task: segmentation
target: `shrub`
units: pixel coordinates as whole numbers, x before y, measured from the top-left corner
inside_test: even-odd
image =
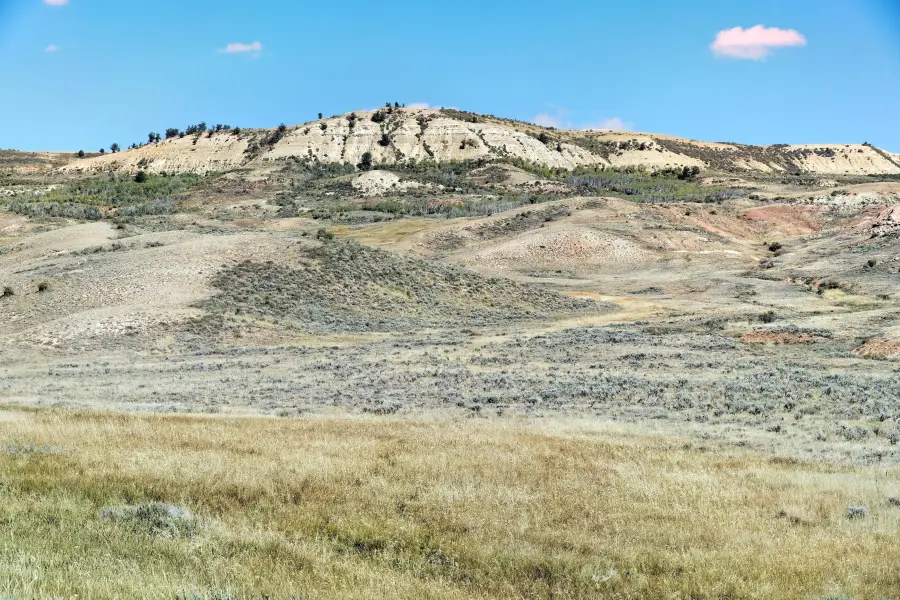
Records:
[[[324,228],[320,228],[316,234],[316,238],[322,240],[331,240],[335,237],[333,232],[331,232]]]
[[[147,503],[133,506],[106,507],[100,513],[100,517],[124,526],[136,533],[173,538],[191,537],[197,533],[198,525],[196,517],[186,508],[164,503]]]
[[[135,174],[134,179],[135,182],[141,184],[146,182],[147,178],[147,175],[142,169]]]
[[[50,286],[49,282],[45,281],[43,281],[39,283],[37,288],[39,293],[43,293],[49,290]]]
[[[90,220],[100,220],[104,217],[97,207],[73,202],[45,202],[19,202],[11,204],[8,209],[10,212],[34,218],[44,218],[48,217],[67,218]]]
[[[760,321],[767,324],[772,323],[777,320],[777,316],[775,312],[771,310],[767,312],[760,315],[759,318]]]
[[[361,162],[357,165],[360,170],[366,171],[371,169],[373,165],[373,158],[372,153],[367,151],[362,155]]]
[[[174,138],[179,137],[180,133],[179,129],[175,128],[167,128],[166,130],[165,137],[166,139],[170,139]]]
[[[387,114],[382,110],[377,110],[371,117],[371,121],[378,123],[384,122],[387,118]]]
[[[847,510],[847,519],[859,519],[864,518],[868,516],[869,512],[867,508],[862,506],[850,506]]]
[[[695,179],[700,174],[701,170],[698,166],[690,167],[685,166],[682,170],[678,177],[678,178],[682,180],[691,181]]]
[[[77,154],[78,158],[83,158],[85,157],[85,153],[83,150],[79,150]]]
[[[120,150],[120,145],[116,143],[112,143],[110,147],[110,151],[113,153],[118,153]]]
[[[541,132],[537,137],[538,141],[546,145],[547,144],[551,141],[551,137],[545,132]]]
[[[2,294],[0,294],[0,297],[6,298],[14,295],[14,291],[12,287],[6,285],[3,289]]]
[[[382,135],[378,143],[380,146],[385,147],[389,146],[391,144],[391,140],[389,136],[386,134],[382,134]]]
[[[877,260],[875,259],[869,259],[867,262],[867,266],[870,268],[874,268],[877,264]]]

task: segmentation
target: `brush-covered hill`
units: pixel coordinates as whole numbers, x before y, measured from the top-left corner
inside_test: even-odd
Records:
[[[537,125],[449,109],[387,108],[336,116],[296,126],[271,129],[208,131],[174,137],[127,151],[73,161],[61,168],[68,172],[102,172],[106,171],[163,173],[186,172],[200,173],[262,168],[289,161],[311,161],[359,164],[368,153],[374,165],[391,165],[412,161],[519,160],[555,168],[571,169],[588,165],[621,167],[644,165],[652,169],[692,167],[739,173],[807,173],[817,175],[853,175],[900,174],[900,157],[867,144],[845,144],[750,146],[731,143],[700,142],[663,135],[629,132],[567,131],[541,127]]]

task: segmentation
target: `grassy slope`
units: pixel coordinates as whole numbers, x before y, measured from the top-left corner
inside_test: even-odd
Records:
[[[691,448],[676,441],[544,424],[542,428],[483,422],[414,422],[383,419],[287,420],[0,412],[0,568],[0,591],[17,597],[166,598],[185,590],[309,598],[713,598],[796,599],[840,592],[868,599],[900,590],[899,508],[888,505],[886,495],[897,490],[897,472],[788,463],[746,453]],[[103,507],[159,501],[186,506],[203,519],[195,537],[174,539],[137,532],[99,516]],[[847,520],[846,507],[864,503],[872,511],[867,519]]]

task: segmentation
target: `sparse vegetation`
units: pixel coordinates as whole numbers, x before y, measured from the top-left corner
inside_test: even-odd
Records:
[[[735,172],[728,145],[697,145],[641,134],[561,131],[454,111],[402,110],[395,101],[366,116],[332,117],[328,124],[243,132],[224,124],[192,126],[193,143],[172,142],[118,160],[78,161],[73,154],[0,153],[1,396],[48,407],[39,411],[0,410],[0,520],[11,543],[0,548],[0,592],[23,597],[273,597],[586,598],[807,599],[833,593],[869,599],[896,589],[897,546],[889,534],[900,522],[889,481],[900,463],[895,184],[882,177],[804,174],[799,167],[840,159],[843,148],[735,148],[734,158],[796,166],[784,172]],[[582,166],[584,147],[621,165],[639,157],[655,167]],[[705,161],[702,173],[668,152],[684,144]],[[172,172],[189,163],[228,171],[203,177]],[[222,413],[221,418],[153,417],[137,412]],[[82,406],[124,408],[130,415],[72,412]],[[484,123],[430,129],[444,117]],[[44,218],[109,219],[104,223],[47,222]],[[508,149],[496,126],[511,128]],[[643,437],[645,423],[664,438]],[[479,160],[439,161],[448,155]]]

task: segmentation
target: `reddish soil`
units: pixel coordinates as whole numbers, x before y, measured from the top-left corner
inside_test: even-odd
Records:
[[[744,334],[741,338],[741,342],[752,344],[803,344],[814,343],[818,338],[806,333],[768,332],[760,331],[762,332],[751,332]]]
[[[900,358],[900,341],[887,339],[874,339],[866,342],[853,351],[857,355],[868,358]]]

